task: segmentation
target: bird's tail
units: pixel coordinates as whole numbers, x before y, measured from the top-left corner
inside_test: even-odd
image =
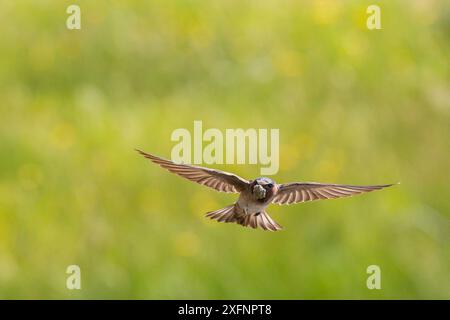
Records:
[[[237,215],[235,210],[235,206],[234,204],[211,212],[208,212],[205,216],[211,219],[214,219],[220,222],[236,222],[237,220]]]
[[[257,213],[249,214],[245,214],[241,213],[237,210],[236,205],[231,205],[208,213],[207,212],[206,217],[216,220],[220,222],[225,222],[227,223],[232,222],[237,223],[243,226],[255,228],[259,227],[265,230],[272,231],[277,231],[283,228],[277,223],[264,211]]]

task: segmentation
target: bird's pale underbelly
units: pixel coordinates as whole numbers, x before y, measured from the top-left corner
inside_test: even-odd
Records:
[[[243,214],[252,214],[264,211],[266,207],[267,207],[269,203],[265,202],[258,202],[254,199],[245,196],[241,194],[237,202],[238,208],[239,209],[241,209]]]

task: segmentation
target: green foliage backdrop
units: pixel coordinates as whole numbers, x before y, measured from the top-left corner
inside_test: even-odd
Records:
[[[89,1],[0,1],[0,298],[158,298],[368,298],[450,298],[450,187],[448,181],[450,152],[449,55],[450,13],[449,1],[211,1],[189,0],[167,1]],[[402,182],[394,188],[358,197],[284,207],[272,206],[268,211],[286,230],[271,234],[207,220],[202,214],[234,202],[235,195],[221,194],[183,180],[145,161],[134,150],[135,146],[168,158],[174,144],[169,137],[174,128],[192,128],[193,120],[202,120],[205,128],[280,128],[280,172],[272,178],[280,182],[296,180],[362,184]],[[381,6],[382,30],[369,31],[366,27],[366,6],[375,3]],[[67,265],[81,266],[82,290],[68,291],[65,286]],[[382,290],[366,289],[366,268],[373,263],[382,269]],[[69,4],[81,6],[82,30],[68,30],[65,26]],[[259,175],[259,167],[254,165],[215,166],[251,178]]]

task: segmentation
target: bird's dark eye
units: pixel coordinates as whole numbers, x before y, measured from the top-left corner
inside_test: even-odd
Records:
[[[270,182],[268,185],[269,188],[272,188],[273,186],[272,182],[271,184]]]

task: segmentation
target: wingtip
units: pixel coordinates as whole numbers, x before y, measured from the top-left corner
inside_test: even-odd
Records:
[[[387,184],[380,186],[384,188],[385,188],[393,186],[400,184],[400,182],[397,182],[393,183]]]
[[[153,156],[137,148],[133,149],[141,155],[147,158],[151,158]]]
[[[153,155],[149,153],[147,153],[141,150],[136,148],[135,150],[144,157],[152,161],[152,162],[160,164],[161,160],[163,162],[170,161],[163,158]]]

